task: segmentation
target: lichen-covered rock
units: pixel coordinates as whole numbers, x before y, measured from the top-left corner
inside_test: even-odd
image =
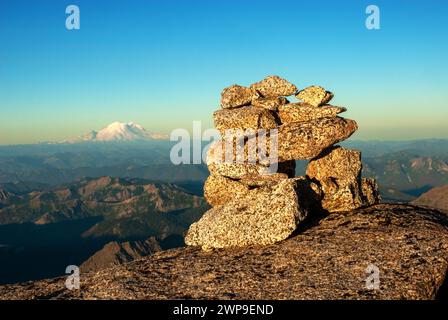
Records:
[[[219,175],[227,177],[233,179],[239,179],[244,176],[251,175],[266,175],[271,173],[268,167],[263,166],[259,164],[243,163],[230,163],[210,162],[206,164],[211,175]]]
[[[254,99],[251,104],[255,107],[264,108],[273,111],[277,111],[280,106],[283,105],[287,104],[290,102],[285,97],[265,98],[261,97],[261,98]]]
[[[254,245],[268,245],[286,239],[309,214],[308,209],[303,203],[302,195],[298,195],[296,190],[299,184],[304,184],[309,186],[310,182],[303,178],[284,180],[272,187],[265,187],[251,190],[244,196],[231,201],[224,205],[215,207],[206,212],[199,221],[191,225],[185,239],[186,244],[192,246],[199,246],[206,250],[214,248],[244,247]]]
[[[234,199],[245,194],[249,191],[249,186],[240,182],[223,176],[215,175],[210,175],[205,182],[204,187],[204,196],[206,200],[209,204],[213,206],[222,205]]]
[[[280,126],[278,132],[278,155],[279,161],[293,160],[308,160],[317,156],[325,149],[333,145],[350,137],[358,128],[355,120],[346,119],[339,117],[325,118],[312,120],[307,122],[288,123]]]
[[[274,98],[282,96],[289,96],[295,94],[297,91],[297,87],[286,80],[278,76],[274,75],[275,76],[269,76],[259,82],[253,84],[249,87],[256,90],[264,97],[267,98]]]
[[[224,135],[221,140],[216,141],[212,143],[208,152],[207,163],[212,162],[224,162],[260,164],[266,166],[279,161],[276,153],[271,153],[271,149],[276,150],[276,139],[271,139],[265,130],[264,134],[259,134],[255,131],[246,130],[248,131],[239,131],[238,133]]]
[[[363,199],[363,205],[367,206],[374,205],[380,203],[381,199],[378,186],[375,179],[371,178],[362,178],[361,183],[361,187]]]
[[[268,185],[272,185],[277,184],[283,180],[290,178],[292,175],[288,176],[288,174],[282,173],[273,173],[275,174],[267,175],[252,175],[244,176],[238,181],[241,183],[249,187],[260,187]]]
[[[221,96],[221,104],[222,108],[234,108],[249,105],[252,101],[260,96],[256,90],[238,85],[233,85],[226,88],[222,91]]]
[[[302,90],[298,93],[296,95],[297,98],[303,102],[311,105],[317,107],[327,103],[333,98],[333,94],[330,92],[319,86],[311,86]]]
[[[257,159],[253,162],[248,161],[247,148],[241,152],[241,157],[239,157],[236,145],[234,144],[228,144],[229,141],[219,140],[212,143],[207,154],[206,163],[211,174],[224,176],[234,179],[240,179],[243,177],[252,176],[269,175],[277,173],[284,173],[291,177],[295,176],[295,161],[284,161],[278,162],[278,158],[272,159],[273,161],[269,163],[269,158]]]
[[[291,103],[279,106],[278,110],[278,114],[280,119],[282,123],[288,123],[297,122],[308,121],[321,118],[330,117],[336,117],[338,114],[346,111],[347,108],[328,105],[325,105],[317,108],[311,105],[301,102],[303,103]]]
[[[240,179],[246,176],[250,175],[254,176],[267,175],[271,175],[277,173],[285,173],[290,177],[294,176],[295,170],[295,161],[286,161],[273,164],[270,166],[265,166],[260,164],[242,163],[227,163],[211,162],[207,164],[209,169],[210,173],[216,175],[220,175],[234,179]]]
[[[215,126],[224,137],[226,130],[232,130],[236,129],[245,130],[249,129],[250,130],[266,129],[267,130],[277,128],[278,124],[275,117],[270,111],[263,108],[260,108],[249,106],[233,109],[222,109],[214,112],[213,116]]]

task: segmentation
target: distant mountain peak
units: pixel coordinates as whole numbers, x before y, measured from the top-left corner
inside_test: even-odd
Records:
[[[106,142],[129,141],[159,140],[165,139],[169,138],[166,135],[158,133],[154,133],[147,130],[142,126],[133,122],[129,122],[125,123],[123,122],[115,121],[99,131],[91,131],[84,135],[66,140],[62,141],[64,143],[94,142]]]

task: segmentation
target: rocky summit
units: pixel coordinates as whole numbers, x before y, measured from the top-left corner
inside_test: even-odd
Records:
[[[441,298],[446,295],[448,262],[448,217],[437,210],[406,205],[381,204],[345,212],[337,212],[321,217],[314,216],[302,224],[298,230],[286,240],[263,246],[254,246],[221,250],[204,251],[196,247],[191,247],[167,250],[129,263],[89,273],[81,273],[80,290],[68,290],[65,286],[66,277],[12,285],[0,286],[0,298],[5,299],[307,299],[428,299]],[[372,270],[377,270],[378,280],[373,287],[370,278]]]
[[[361,155],[359,151],[345,149],[334,145],[350,137],[358,128],[356,121],[338,116],[347,108],[328,105],[334,94],[319,86],[311,86],[299,91],[297,86],[278,76],[269,76],[249,86],[232,85],[222,91],[221,104],[222,108],[213,114],[215,126],[221,132],[221,140],[213,142],[208,152],[207,163],[211,175],[207,180],[204,187],[205,198],[212,207],[198,222],[191,225],[185,239],[187,245],[201,247],[206,250],[217,248],[244,247],[252,245],[268,245],[288,238],[307,218],[317,214],[351,210],[378,203],[380,199],[375,179],[361,177]],[[295,160],[310,160],[305,177],[295,177]],[[301,102],[291,102],[285,97],[295,95]]]

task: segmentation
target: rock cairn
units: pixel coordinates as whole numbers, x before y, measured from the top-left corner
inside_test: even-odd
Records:
[[[357,130],[356,121],[337,116],[347,109],[328,104],[333,97],[332,93],[319,86],[311,86],[299,91],[295,85],[277,76],[269,76],[249,87],[233,85],[223,90],[221,96],[221,109],[214,113],[214,122],[223,139],[213,142],[208,152],[207,163],[210,173],[204,187],[205,198],[212,207],[199,221],[191,225],[185,239],[187,245],[200,246],[204,249],[266,245],[283,240],[290,236],[305,219],[317,211],[332,212],[346,211],[378,203],[380,199],[375,179],[361,177],[361,152],[334,145],[348,138]],[[266,140],[266,154],[276,154],[274,166],[261,157],[249,158],[250,151],[257,150],[261,136]],[[295,160],[310,160],[305,176],[295,177]],[[233,134],[236,130],[261,133],[240,136]],[[292,103],[286,98],[293,95],[301,102]],[[237,161],[239,154],[244,154],[243,161]],[[277,148],[271,149],[274,137]]]

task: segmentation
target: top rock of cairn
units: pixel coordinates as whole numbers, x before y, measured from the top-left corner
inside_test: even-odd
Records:
[[[207,249],[271,244],[286,239],[295,231],[298,225],[314,214],[346,211],[380,202],[378,188],[374,179],[361,178],[361,152],[345,149],[335,144],[350,137],[358,129],[356,121],[337,116],[347,109],[328,104],[333,97],[332,93],[319,86],[311,86],[299,91],[295,85],[277,76],[269,76],[264,79],[247,87],[233,85],[223,90],[221,96],[221,110],[216,111],[213,115],[216,128],[220,131],[222,138],[212,144],[208,152],[207,163],[211,175],[204,184],[204,197],[213,207],[197,222],[191,225],[185,239],[186,244]],[[295,160],[310,160],[306,176],[295,177]],[[291,104],[286,97],[294,95],[299,101]]]
[[[297,91],[297,87],[286,80],[278,76],[269,76],[259,82],[252,84],[250,88],[259,92],[262,97],[269,98],[276,98],[282,96],[289,96],[295,94]]]

